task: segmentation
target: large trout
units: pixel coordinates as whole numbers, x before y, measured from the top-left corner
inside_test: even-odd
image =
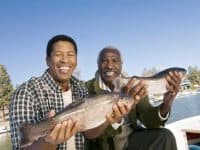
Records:
[[[54,128],[56,124],[69,119],[74,119],[78,121],[79,121],[80,126],[80,130],[83,131],[97,127],[104,123],[106,119],[105,117],[107,113],[112,112],[112,105],[118,101],[125,101],[131,108],[131,106],[134,102],[134,101],[131,97],[125,96],[121,97],[118,93],[106,93],[104,94],[98,95],[93,97],[82,99],[84,100],[79,100],[76,102],[72,103],[66,107],[63,111],[57,114],[53,117],[43,120],[40,122],[35,124],[31,123],[25,123],[21,125],[19,129],[20,135],[20,147],[22,148],[30,145],[39,138],[42,137],[46,136]]]
[[[163,97],[166,92],[168,91],[166,87],[167,87],[167,84],[166,77],[169,73],[171,71],[175,71],[180,74],[182,80],[183,80],[186,74],[186,70],[183,68],[176,67],[172,67],[159,72],[152,76],[146,77],[141,76],[123,77],[119,77],[115,79],[114,83],[116,88],[115,89],[116,92],[119,92],[122,88],[122,87],[126,85],[130,79],[135,78],[135,83],[133,86],[137,84],[140,80],[143,80],[147,86],[147,91],[150,103],[152,106],[156,106],[160,105],[163,101]]]

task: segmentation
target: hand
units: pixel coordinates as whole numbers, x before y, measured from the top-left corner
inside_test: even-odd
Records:
[[[169,92],[165,93],[164,98],[164,103],[170,103],[168,104],[172,103],[178,92],[179,92],[181,80],[182,74],[179,73],[175,71],[173,72],[169,72],[169,73],[166,77],[167,83],[167,87],[165,87],[169,90],[167,91]]]
[[[123,92],[126,94],[130,95],[135,101],[135,105],[139,103],[140,100],[144,98],[147,94],[147,86],[143,80],[142,80],[137,83],[138,80],[134,78],[132,78],[123,89]]]
[[[126,115],[128,114],[131,109],[131,107],[126,103],[122,101],[118,101],[117,103],[113,105],[113,111],[112,113],[108,113],[106,116],[106,118],[109,124],[118,123],[120,123],[122,118]]]
[[[61,123],[57,124],[51,132],[52,133],[50,133],[46,136],[44,140],[47,142],[53,144],[51,145],[56,145],[62,143],[67,140],[72,136],[76,134],[79,130],[79,125],[77,121],[69,120],[68,121],[64,121]],[[54,116],[56,112],[52,111],[47,115],[50,117]]]
[[[179,92],[181,80],[183,74],[178,74],[180,73],[173,71],[175,72],[169,72],[169,73],[166,77],[167,82],[167,86],[168,92],[165,93],[163,101],[163,104],[161,104],[160,109],[160,113],[164,118],[166,115],[170,110],[175,97],[176,97],[177,93]]]

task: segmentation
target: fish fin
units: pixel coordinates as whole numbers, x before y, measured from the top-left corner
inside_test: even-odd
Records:
[[[67,106],[60,112],[57,114],[59,114],[67,110],[71,109],[80,105],[85,102],[83,99],[79,99],[81,100],[77,100],[71,103]]]
[[[159,78],[165,76],[171,71],[175,71],[182,72],[184,74],[186,74],[187,70],[183,68],[177,67],[170,67],[172,68],[168,68],[159,72],[152,76],[154,78]]]

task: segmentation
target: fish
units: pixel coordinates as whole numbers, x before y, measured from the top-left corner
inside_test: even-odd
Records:
[[[146,77],[142,76],[123,77],[117,77],[113,82],[113,83],[115,86],[114,92],[120,92],[121,89],[127,84],[129,80],[133,78],[135,79],[135,83],[133,84],[133,88],[139,81],[143,80],[147,86],[147,91],[149,99],[150,104],[154,107],[155,107],[163,103],[163,98],[165,93],[168,92],[167,85],[166,77],[169,73],[170,72],[175,71],[179,73],[180,73],[181,79],[183,81],[187,72],[186,69],[178,67],[172,67],[161,71],[151,76]]]
[[[100,95],[94,96],[88,98],[77,100],[77,101],[70,104],[60,112],[58,113],[54,116],[50,118],[47,118],[37,123],[23,123],[18,129],[20,137],[20,148],[24,148],[30,145],[35,141],[36,141],[40,138],[45,136],[48,135],[58,122],[59,123],[72,119],[79,121],[80,127],[80,132],[86,131],[93,128],[97,127],[101,125],[106,121],[105,117],[107,113],[111,113],[113,104],[119,101],[122,101],[128,105],[133,106],[134,102],[134,99],[129,96],[121,96],[119,95],[121,94],[112,92],[113,93],[104,93]]]

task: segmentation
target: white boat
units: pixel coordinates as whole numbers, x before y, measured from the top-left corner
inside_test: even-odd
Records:
[[[2,134],[8,132],[6,127],[4,126],[1,127],[0,125],[0,134]]]
[[[166,129],[167,128],[172,131],[176,139],[178,150],[200,150],[200,115],[196,115],[198,116],[195,116],[184,119],[177,121],[174,122],[166,125]]]

